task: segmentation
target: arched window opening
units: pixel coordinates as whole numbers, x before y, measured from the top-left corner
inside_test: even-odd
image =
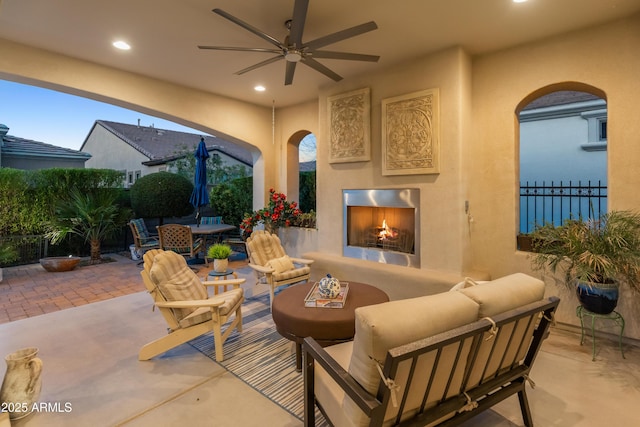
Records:
[[[519,212],[519,234],[530,233],[536,226],[551,223],[558,225],[568,218],[597,218],[607,210],[607,103],[601,96],[593,94],[600,92],[584,85],[583,90],[564,90],[546,91],[540,96],[523,105],[518,114],[520,131],[519,179],[520,183]]]
[[[302,139],[298,148],[299,150],[299,197],[300,209],[304,212],[316,211],[316,138],[314,134],[310,133]]]

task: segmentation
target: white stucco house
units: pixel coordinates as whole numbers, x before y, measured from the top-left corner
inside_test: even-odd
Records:
[[[82,145],[81,150],[91,154],[91,158],[85,166],[91,168],[112,169],[122,171],[125,175],[125,186],[132,186],[138,178],[152,173],[170,170],[168,162],[184,156],[184,149],[195,149],[201,138],[204,138],[208,150],[211,156],[219,156],[224,164],[229,166],[238,165],[245,166],[250,175],[252,167],[252,158],[250,152],[234,144],[216,137],[181,132],[156,128],[152,126],[133,125],[103,120],[96,120]]]

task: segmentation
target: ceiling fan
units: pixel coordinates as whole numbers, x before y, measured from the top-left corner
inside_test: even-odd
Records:
[[[342,77],[316,60],[316,58],[377,62],[380,56],[352,53],[318,50],[320,48],[379,28],[373,20],[369,22],[327,35],[305,43],[302,40],[309,0],[295,0],[292,19],[286,21],[285,25],[290,32],[282,42],[245,22],[220,9],[213,9],[213,12],[240,26],[274,45],[278,49],[211,46],[198,45],[198,48],[203,49],[273,53],[275,56],[234,73],[240,75],[283,59],[286,61],[285,80],[285,85],[292,84],[297,63],[300,62],[338,82]]]

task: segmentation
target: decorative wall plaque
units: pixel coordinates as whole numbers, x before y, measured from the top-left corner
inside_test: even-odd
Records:
[[[329,162],[334,163],[370,161],[370,92],[369,88],[362,89],[334,96],[328,98],[328,107],[330,147]]]
[[[435,88],[382,100],[382,175],[434,174],[439,173],[439,90]]]

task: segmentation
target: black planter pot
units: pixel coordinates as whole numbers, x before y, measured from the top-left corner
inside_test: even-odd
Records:
[[[578,299],[583,307],[588,311],[599,314],[609,314],[616,308],[619,294],[617,285],[613,284],[585,283],[579,281],[576,288],[576,292]]]

